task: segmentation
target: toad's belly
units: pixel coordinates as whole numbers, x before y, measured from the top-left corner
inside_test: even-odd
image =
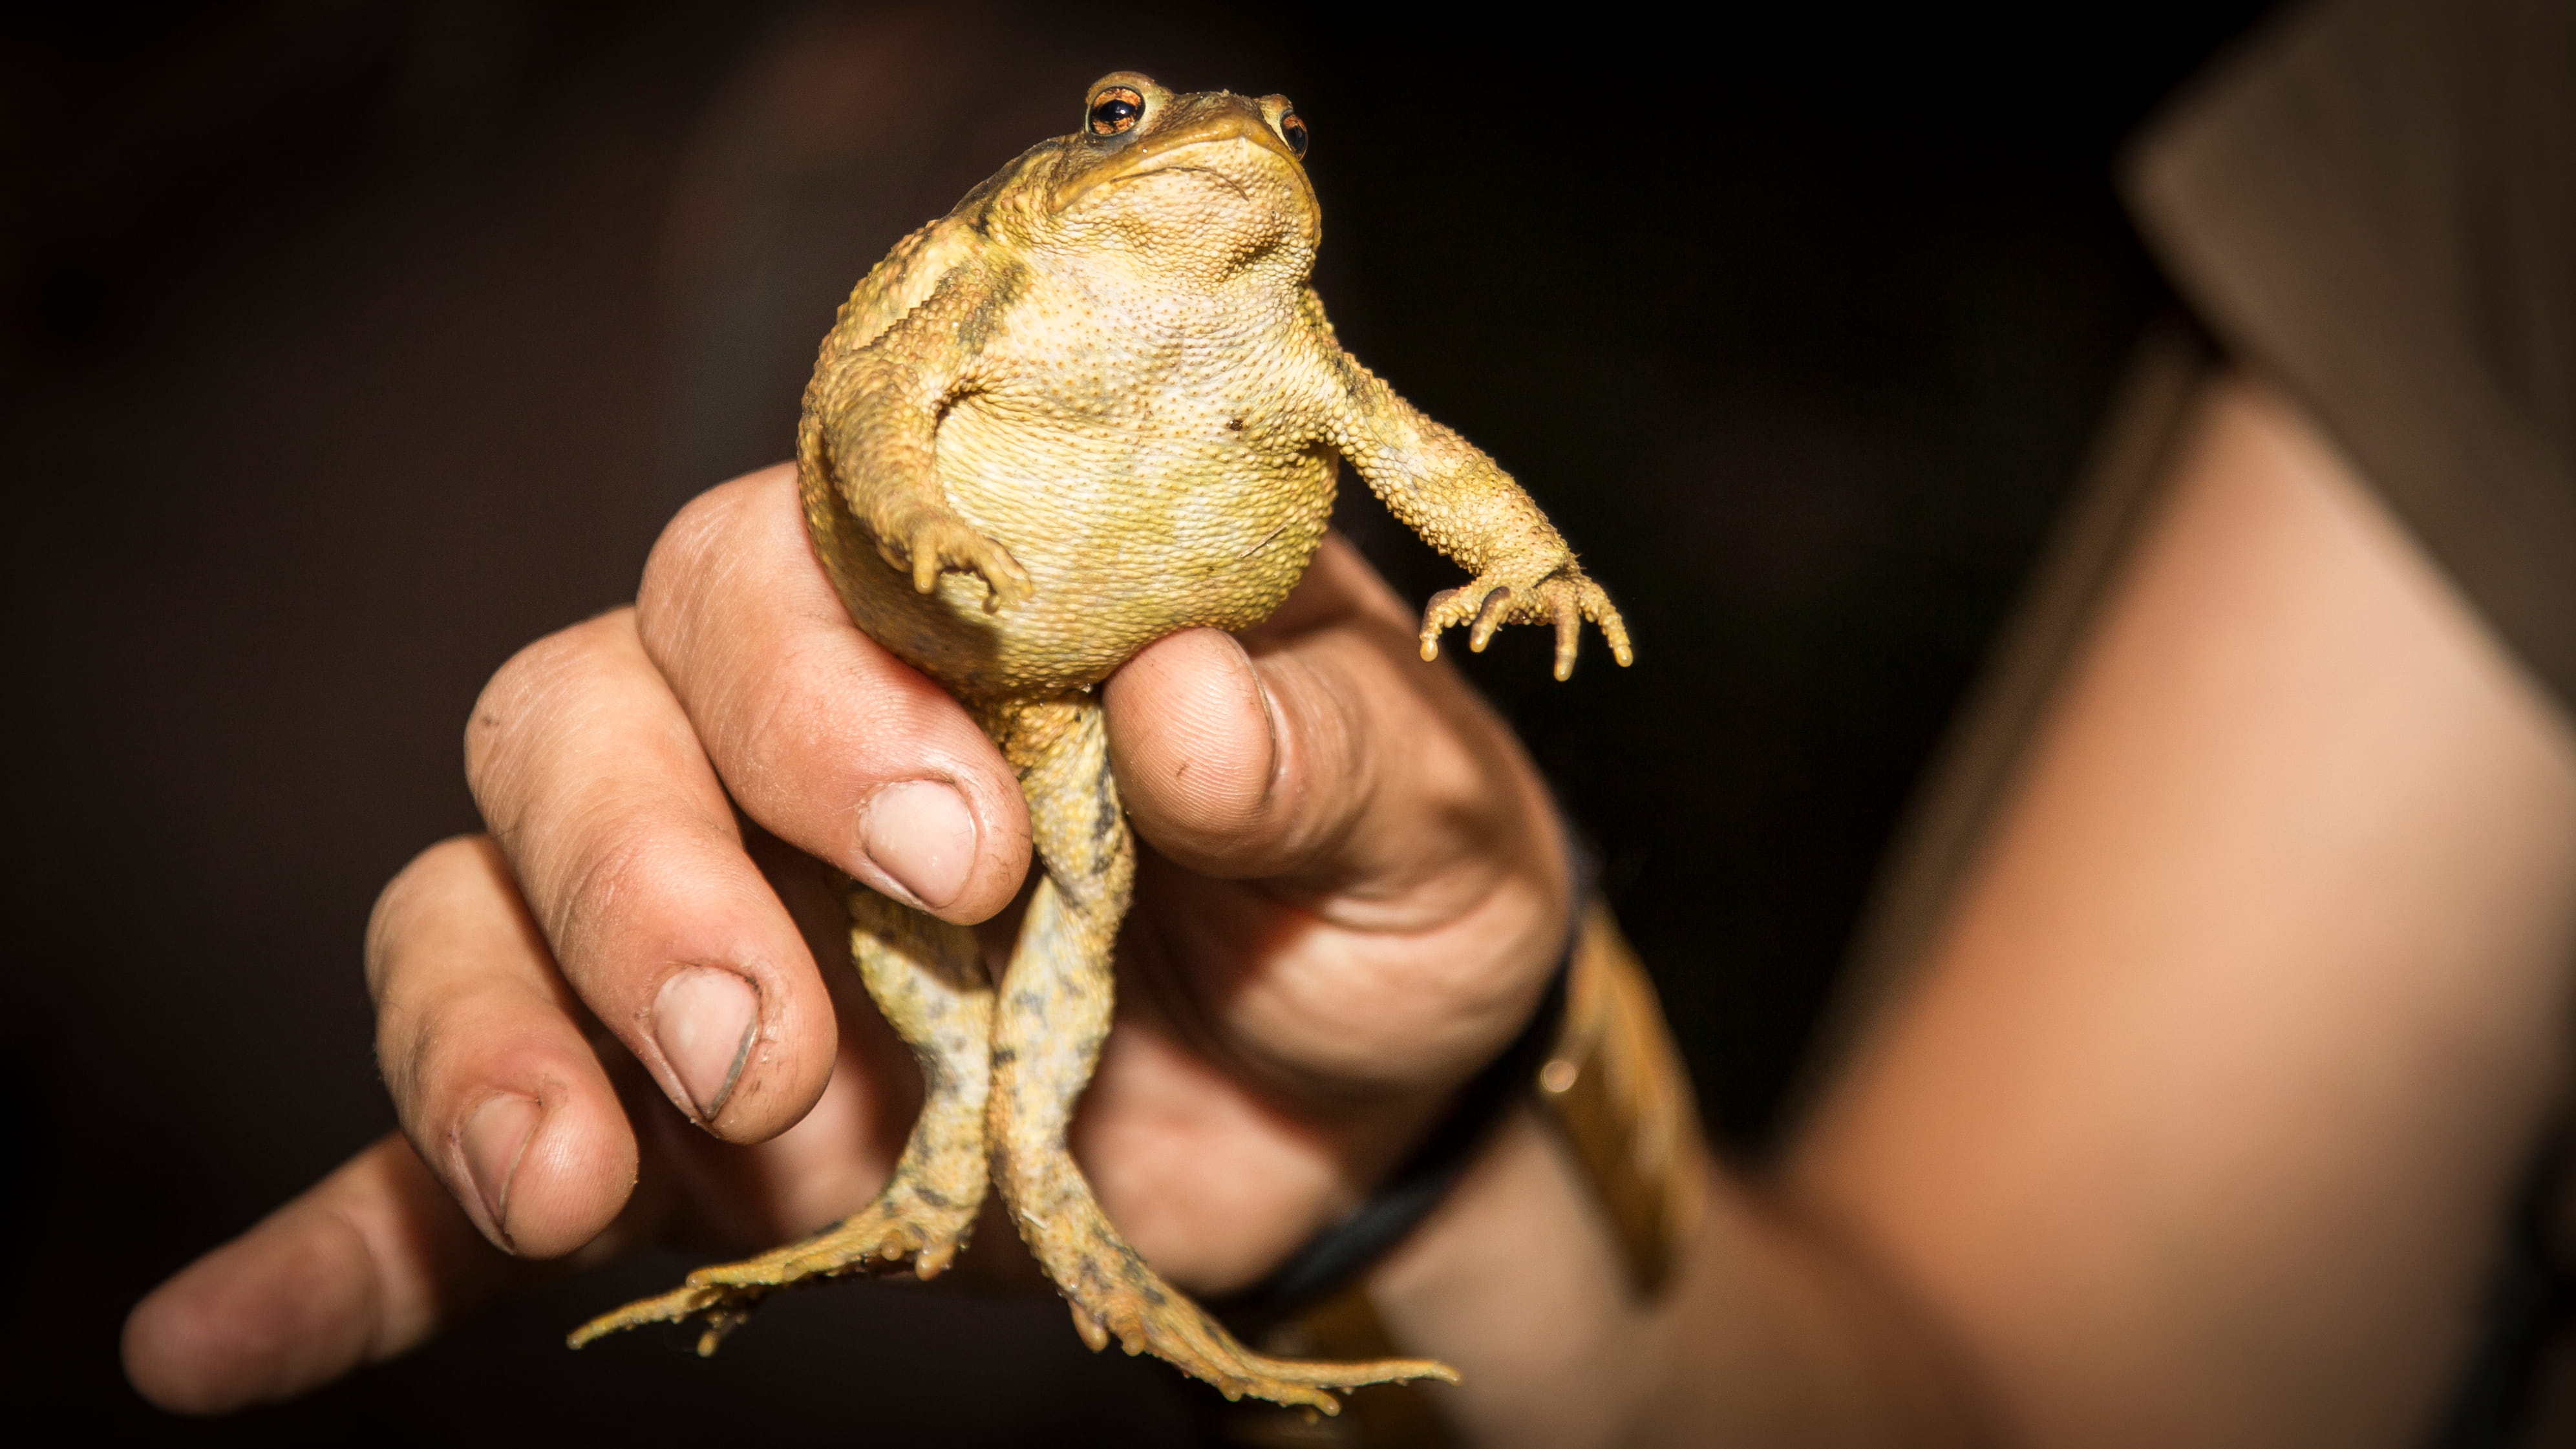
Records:
[[[1334,460],[1318,449],[1282,450],[1226,431],[1221,417],[1134,437],[1110,430],[1032,426],[961,404],[942,425],[938,452],[941,487],[955,512],[1008,549],[1031,577],[1033,594],[1002,614],[986,614],[981,580],[951,573],[926,597],[878,555],[872,540],[826,480],[804,477],[807,518],[819,551],[855,620],[867,633],[962,697],[992,699],[1052,695],[1096,684],[1147,643],[1189,626],[1243,629],[1270,615],[1302,575],[1326,528],[1333,497]]]

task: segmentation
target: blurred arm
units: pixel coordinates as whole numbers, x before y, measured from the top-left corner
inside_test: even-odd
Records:
[[[2538,691],[2295,406],[2249,382],[2211,386],[2168,480],[2165,507],[2116,585],[1916,981],[1839,1084],[1793,1162],[1795,1199],[1818,1219],[1840,1224],[1946,1326],[2021,1438],[2035,1445],[2419,1443],[2468,1360],[2499,1235],[2567,1075],[2568,967],[2576,939],[2576,745],[2557,706]]]
[[[1397,1339],[1465,1370],[1451,1410],[1480,1444],[2021,1442],[2037,1446],[2414,1444],[2423,1440],[2472,1351],[2499,1234],[2567,1078],[2568,964],[2576,949],[2576,744],[2566,724],[2292,404],[2236,380],[2209,387],[2165,485],[2162,511],[2127,562],[1910,988],[1889,1006],[1772,1184],[1717,1172],[1703,1224],[1660,1303],[1628,1296],[1608,1232],[1555,1141],[1523,1120],[1371,1284]]]

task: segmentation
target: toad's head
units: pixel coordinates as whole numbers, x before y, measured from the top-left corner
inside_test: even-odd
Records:
[[[1132,255],[1160,274],[1218,279],[1252,269],[1280,269],[1302,281],[1320,238],[1320,211],[1302,163],[1309,132],[1284,95],[1248,98],[1221,91],[1178,95],[1138,72],[1115,72],[1087,88],[1082,128],[1035,148],[1000,177],[985,216],[1031,247]]]

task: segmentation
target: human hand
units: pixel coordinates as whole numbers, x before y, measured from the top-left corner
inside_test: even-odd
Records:
[[[1029,858],[1027,819],[1009,767],[949,696],[853,629],[804,539],[791,470],[777,467],[710,491],[674,520],[649,562],[637,604],[533,644],[495,675],[467,730],[467,769],[491,835],[434,846],[381,897],[366,948],[381,1062],[403,1127],[139,1304],[126,1329],[127,1370],[146,1395],[170,1408],[210,1413],[294,1395],[407,1348],[545,1259],[589,1261],[656,1239],[725,1251],[808,1233],[863,1205],[885,1179],[918,1100],[918,1081],[848,969],[829,868],[955,922],[988,921],[987,951],[1002,949]],[[1241,637],[1192,630],[1145,649],[1104,686],[1113,758],[1142,850],[1135,907],[1121,942],[1118,1023],[1075,1125],[1074,1147],[1112,1220],[1176,1283],[1206,1293],[1246,1286],[1363,1197],[1529,1015],[1561,947],[1569,891],[1563,847],[1541,784],[1504,727],[1453,673],[1418,661],[1411,612],[1337,539],[1274,619]]]

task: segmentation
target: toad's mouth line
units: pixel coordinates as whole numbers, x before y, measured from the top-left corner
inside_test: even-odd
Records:
[[[1059,209],[1072,209],[1086,192],[1165,172],[1194,172],[1210,175],[1242,199],[1258,205],[1258,194],[1278,179],[1293,187],[1306,211],[1314,210],[1313,193],[1293,153],[1257,118],[1238,116],[1182,125],[1172,134],[1145,138],[1130,150],[1062,183],[1056,197]]]
[[[1105,190],[1114,186],[1157,176],[1181,173],[1194,173],[1212,178],[1233,190],[1238,196],[1247,201],[1251,200],[1250,192],[1243,184],[1214,167],[1181,163],[1172,163],[1141,168],[1111,179],[1099,189]]]

